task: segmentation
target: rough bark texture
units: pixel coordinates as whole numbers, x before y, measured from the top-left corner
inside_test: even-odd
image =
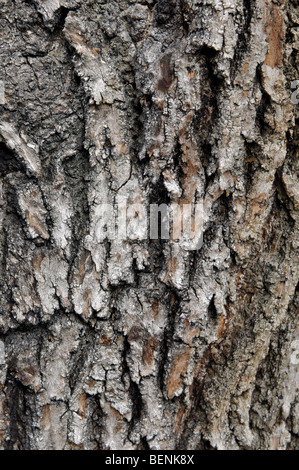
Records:
[[[298,348],[299,333],[298,310],[298,105],[291,104],[291,83],[298,78],[298,0],[0,0],[0,80],[5,81],[5,101],[0,114],[0,440],[2,449],[299,449]],[[130,203],[182,203],[203,201],[205,210],[204,245],[199,251],[187,251],[178,241],[100,241],[98,229],[100,203],[116,204],[117,196],[127,197]],[[133,214],[130,231],[138,229]]]

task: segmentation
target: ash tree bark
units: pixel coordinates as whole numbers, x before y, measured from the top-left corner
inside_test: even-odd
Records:
[[[5,89],[0,108],[0,440],[2,449],[299,449],[298,354],[298,109],[292,84],[298,77],[298,0],[272,0],[2,0],[0,7],[0,80]],[[101,239],[101,206],[106,203],[116,208],[119,197],[131,204],[190,204],[201,202],[204,208],[203,247],[190,251],[178,240]],[[132,234],[139,230],[135,213],[129,223]]]

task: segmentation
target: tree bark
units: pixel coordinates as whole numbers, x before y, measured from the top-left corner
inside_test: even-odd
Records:
[[[201,449],[299,449],[298,209],[298,105],[294,104],[292,82],[298,78],[298,0],[18,0],[0,1],[0,79],[5,87],[0,120],[0,435],[1,449]],[[177,240],[102,240],[99,234],[100,206],[105,203],[117,208],[117,198],[127,199],[128,204],[191,204],[201,201],[204,209],[203,247],[189,251]],[[130,231],[138,231],[138,218],[131,214]]]

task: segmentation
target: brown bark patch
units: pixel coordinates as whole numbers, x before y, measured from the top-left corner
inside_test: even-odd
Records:
[[[151,302],[152,313],[153,311],[153,316],[155,320],[158,318],[159,312],[159,301],[157,299],[153,299],[152,304]]]
[[[76,279],[78,280],[79,285],[82,285],[86,274],[92,267],[92,262],[90,253],[88,253],[85,249],[79,259],[78,268],[76,275]]]
[[[176,419],[174,431],[176,436],[178,436],[183,428],[183,426],[186,414],[188,410],[186,406],[184,405],[182,405],[177,415],[177,419]]]
[[[249,69],[250,62],[248,61],[247,61],[242,68],[242,70],[243,74],[247,74],[247,73]]]
[[[122,141],[119,141],[116,146],[116,152],[117,150],[118,154],[123,155],[128,151],[128,147],[126,143]]]
[[[225,330],[226,321],[226,317],[222,316],[221,317],[220,322],[220,326],[218,330],[218,336],[219,338],[223,337],[223,334]]]
[[[152,365],[154,356],[154,352],[156,351],[159,344],[157,340],[155,338],[151,337],[146,340],[146,341],[143,352],[143,356],[142,358],[143,364],[150,366]]]
[[[199,166],[198,151],[195,144],[192,140],[192,138],[186,135],[186,131],[184,131],[185,135],[180,137],[180,142],[182,153],[182,164],[184,174],[182,179],[183,197],[180,202],[183,204],[192,204],[194,201],[198,183],[200,164]],[[188,125],[193,116],[190,113],[187,117],[187,123]]]
[[[164,108],[164,101],[162,100],[158,101],[157,100],[156,105],[158,110],[163,110]]]
[[[35,376],[38,372],[37,373],[37,369],[32,366],[27,366],[29,367],[26,367],[22,370],[21,370],[20,374],[22,382],[25,386],[27,386],[31,385],[34,381]]]
[[[190,345],[191,346],[193,342],[193,339],[198,337],[200,332],[200,328],[198,327],[192,327],[190,326],[190,322],[188,318],[186,318],[184,322],[185,325],[184,342]]]
[[[182,138],[187,132],[189,128],[191,122],[194,116],[194,115],[191,111],[186,117],[186,121],[184,126],[179,130],[179,136]],[[183,138],[181,143],[185,142]]]
[[[278,6],[271,3],[268,7],[266,15],[265,34],[266,32],[267,40],[269,47],[264,64],[274,68],[282,65],[283,59],[284,30],[284,21],[283,16]]]
[[[168,382],[168,394],[169,398],[173,398],[181,386],[185,375],[186,374],[191,353],[190,349],[189,347],[184,350],[183,354],[178,354],[174,359]]]
[[[33,268],[37,271],[40,271],[41,267],[41,264],[44,258],[44,255],[40,253],[38,253],[33,259],[32,266],[33,264]]]
[[[168,267],[169,273],[170,275],[174,275],[177,269],[177,259],[176,257],[172,257],[169,261],[168,263]]]
[[[43,238],[48,241],[50,237],[47,231],[45,224],[35,215],[28,210],[26,210],[25,213],[29,226]]]
[[[128,342],[130,343],[135,342],[139,342],[143,340],[144,333],[141,327],[137,326],[133,326],[130,331],[128,335]]]
[[[106,346],[110,345],[112,341],[112,339],[106,336],[105,336],[100,340],[100,344]]]
[[[51,414],[50,405],[46,405],[43,407],[43,411],[41,425],[43,430],[49,429],[51,424]]]
[[[73,443],[69,442],[66,444],[67,448],[67,449],[76,451],[80,451],[84,450],[84,445],[82,444],[75,444]]]
[[[87,288],[83,295],[84,303],[83,315],[86,319],[87,318],[89,317],[89,313],[91,304],[92,294],[92,290]]]
[[[166,54],[161,60],[160,62],[161,76],[160,80],[158,82],[158,90],[164,92],[162,93],[167,93],[174,79],[173,70],[170,63],[171,59],[171,54]]]
[[[79,398],[78,405],[78,411],[79,415],[85,418],[87,414],[88,402],[86,393],[82,393]]]

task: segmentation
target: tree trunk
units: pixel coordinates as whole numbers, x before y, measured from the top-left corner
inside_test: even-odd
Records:
[[[4,87],[0,121],[0,312],[0,449],[237,449],[299,449],[299,416],[298,227],[298,109],[295,85],[298,67],[298,0],[2,0],[0,7],[0,79]],[[179,240],[136,236],[141,224],[136,206],[198,204],[204,208],[203,245],[192,250]],[[103,203],[124,216],[119,201],[127,201],[127,239],[103,235]]]

